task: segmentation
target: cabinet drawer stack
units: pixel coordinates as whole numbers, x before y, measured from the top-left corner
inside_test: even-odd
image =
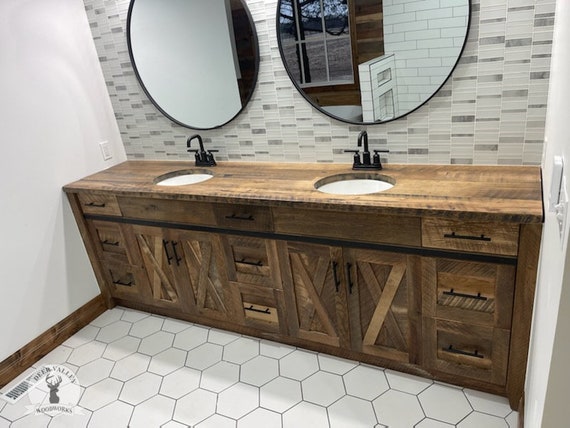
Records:
[[[448,220],[424,219],[422,223],[423,246],[475,253],[484,253],[497,259],[486,261],[473,261],[430,257],[422,259],[423,297],[423,353],[425,362],[431,370],[459,377],[501,385],[506,385],[515,279],[515,259],[494,256],[515,255],[518,247],[518,226],[488,223],[461,223]]]

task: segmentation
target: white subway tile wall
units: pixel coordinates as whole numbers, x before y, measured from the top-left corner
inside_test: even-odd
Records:
[[[404,118],[378,125],[352,125],[332,119],[313,108],[297,91],[287,75],[280,58],[276,35],[277,0],[246,0],[256,26],[261,58],[257,87],[249,104],[235,120],[218,129],[199,131],[209,149],[218,149],[217,159],[236,161],[323,162],[350,163],[351,157],[342,150],[355,147],[357,134],[364,128],[368,131],[371,148],[388,148],[387,163],[479,164],[502,165],[540,165],[542,155],[554,18],[555,0],[472,0],[471,5],[471,25],[462,59],[449,80],[427,104]],[[129,159],[191,159],[186,150],[186,139],[194,130],[179,126],[166,119],[148,100],[137,81],[129,59],[126,37],[126,22],[129,0],[84,0],[86,10],[116,117]],[[430,0],[444,8],[457,3],[453,0]],[[455,28],[450,27],[448,37],[457,37]]]

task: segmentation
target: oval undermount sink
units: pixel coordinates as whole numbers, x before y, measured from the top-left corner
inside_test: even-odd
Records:
[[[320,180],[315,183],[315,188],[319,191],[324,193],[340,195],[357,195],[370,194],[384,191],[393,187],[395,183],[392,178],[379,174],[342,174],[337,176],[327,177]]]
[[[176,186],[196,184],[213,178],[213,174],[212,174],[207,171],[178,171],[166,174],[159,177],[155,180],[155,185],[166,186]]]

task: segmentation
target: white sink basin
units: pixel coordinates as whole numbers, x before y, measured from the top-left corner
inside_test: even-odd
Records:
[[[213,175],[208,172],[202,171],[198,172],[188,171],[179,171],[177,172],[171,173],[158,177],[155,181],[155,185],[166,186],[174,186],[189,185],[199,183],[213,178]]]
[[[325,178],[315,183],[315,188],[319,191],[324,193],[340,195],[357,195],[370,194],[384,191],[389,189],[394,186],[393,180],[386,176],[380,175],[373,175],[367,174],[360,176],[353,174],[344,174]]]

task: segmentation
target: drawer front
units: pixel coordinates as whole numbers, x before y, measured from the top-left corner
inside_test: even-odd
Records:
[[[425,316],[507,329],[511,329],[512,308],[514,295],[515,273],[515,266],[490,263],[473,262],[450,259],[424,258],[422,261],[423,307],[422,311]]]
[[[109,215],[116,216],[121,216],[121,211],[117,199],[114,195],[78,193],[78,197],[82,211],[89,214]]]
[[[518,242],[519,226],[516,224],[510,224],[479,222],[464,222],[449,220],[429,218],[422,218],[422,244],[424,247],[471,252],[486,253],[499,255],[516,256],[518,251]]]
[[[275,245],[274,241],[251,237],[233,236],[225,236],[222,238],[227,262],[227,269],[229,280],[234,282],[276,289],[282,288],[280,277]]]
[[[111,262],[107,261],[104,265],[103,270],[103,274],[106,280],[108,289],[110,293],[113,297],[120,298],[147,303],[150,301],[150,289],[146,273],[142,267],[134,266],[116,262]]]
[[[251,231],[272,232],[273,228],[271,211],[269,207],[241,205],[237,204],[215,204],[214,208],[217,225],[223,228]]]
[[[421,227],[419,218],[412,217],[377,215],[366,213],[354,213],[327,211],[306,210],[286,207],[273,208],[274,229],[276,233],[306,236],[311,236],[354,241],[411,246],[421,246]]]
[[[449,374],[463,378],[468,378],[504,386],[506,379],[509,349],[510,331],[490,327],[469,325],[464,323],[428,318],[423,320],[424,332],[423,336],[424,344],[424,358],[429,370]]]
[[[286,322],[284,318],[285,311],[284,306],[283,292],[279,290],[258,287],[246,284],[232,283],[231,285],[238,288],[244,325],[266,331],[283,334],[286,333]]]
[[[216,226],[213,210],[211,204],[203,202],[170,200],[146,198],[137,198],[119,197],[118,201],[124,216],[129,218],[146,220],[209,226]]]

